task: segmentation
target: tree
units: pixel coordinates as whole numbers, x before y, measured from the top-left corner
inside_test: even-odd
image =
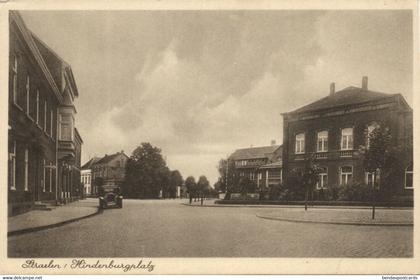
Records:
[[[176,197],[177,187],[182,185],[183,183],[183,179],[181,173],[177,170],[173,170],[172,172],[171,170],[170,178],[169,193],[171,198],[175,198]]]
[[[368,141],[368,145],[361,147],[361,152],[364,156],[363,164],[365,171],[374,174],[374,177],[377,178],[381,176],[382,180],[377,180],[378,182],[377,187],[373,183],[372,196],[372,219],[375,219],[376,189],[380,189],[380,182],[385,178],[386,178],[393,168],[393,166],[397,161],[398,145],[397,147],[392,145],[392,137],[391,132],[389,128],[384,126],[377,126],[367,135]]]
[[[238,185],[239,181],[239,177],[237,175],[236,177],[236,172],[235,165],[233,160],[225,159],[220,159],[217,167],[219,174],[218,182],[219,182],[218,186],[218,190],[229,193],[234,191],[234,190]]]
[[[199,192],[201,195],[209,192],[210,184],[206,176],[202,175],[203,176],[200,176],[198,181],[197,184],[197,188]]]
[[[214,190],[219,193],[220,192],[224,192],[226,191],[226,187],[223,183],[219,177],[218,181],[216,181],[216,182],[213,187],[214,187]]]
[[[241,177],[239,181],[239,185],[240,191],[242,194],[251,193],[255,193],[256,191],[256,183],[248,178],[249,177]]]
[[[305,188],[305,211],[307,210],[307,206],[309,197],[309,194],[313,194],[313,191],[316,184],[318,180],[318,176],[320,169],[318,165],[314,164],[315,154],[310,154],[306,162],[305,168],[302,177],[302,183]]]
[[[196,182],[194,177],[193,176],[189,176],[185,181],[185,185],[187,189],[188,194],[189,192],[190,204],[192,201],[192,199],[195,194],[196,188]]]
[[[160,190],[166,189],[169,184],[169,170],[159,148],[153,146],[149,143],[143,143],[135,149],[126,164],[125,185],[124,191],[127,197],[136,198],[158,198]]]

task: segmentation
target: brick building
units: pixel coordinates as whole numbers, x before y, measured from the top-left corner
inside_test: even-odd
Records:
[[[95,183],[96,178],[103,178],[104,187],[121,187],[125,177],[125,166],[127,161],[129,157],[122,151],[111,155],[106,155],[91,165],[92,175],[92,195],[98,195],[98,187]]]
[[[291,112],[283,113],[283,177],[286,183],[294,171],[304,169],[305,163],[310,155],[314,155],[316,164],[324,170],[319,175],[318,188],[325,188],[347,184],[358,183],[370,185],[377,180],[374,175],[365,172],[363,166],[363,157],[359,152],[359,147],[368,145],[368,134],[377,126],[389,127],[392,135],[392,142],[394,146],[402,146],[401,155],[401,166],[387,180],[388,189],[393,199],[412,199],[413,192],[412,175],[413,159],[412,148],[413,126],[412,118],[413,114],[412,110],[400,94],[387,94],[368,90],[368,81],[366,76],[362,81],[362,87],[348,87],[335,93],[335,86],[331,83],[330,94],[319,100]]]
[[[280,183],[282,178],[281,176],[282,172],[282,146],[273,144],[270,146],[256,147],[240,149],[237,150],[227,159],[234,162],[235,171],[235,176],[242,178],[246,177],[256,183],[257,189],[261,190],[265,190],[271,185],[276,185]]]
[[[18,12],[10,11],[9,18],[9,111],[8,149],[9,153],[8,164],[8,211],[10,216],[31,209],[36,204],[42,202],[49,202],[60,203],[63,198],[63,184],[60,165],[62,157],[72,161],[71,167],[77,168],[80,157],[82,140],[74,126],[66,127],[74,137],[70,139],[71,147],[68,153],[62,153],[61,144],[62,135],[66,135],[58,121],[62,118],[62,111],[64,107],[73,106],[68,99],[68,94],[78,95],[76,85],[69,66],[27,28]],[[69,194],[69,198],[75,196],[79,180],[78,178],[66,186],[74,192]],[[77,176],[77,172],[73,172],[73,176]]]

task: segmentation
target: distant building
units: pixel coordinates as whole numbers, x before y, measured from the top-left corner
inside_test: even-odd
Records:
[[[310,155],[314,155],[315,161],[323,170],[319,176],[318,189],[355,183],[371,185],[378,180],[374,175],[364,171],[363,162],[363,157],[359,152],[359,146],[368,146],[368,133],[378,126],[383,125],[390,128],[392,135],[392,142],[395,147],[402,146],[401,158],[403,163],[392,175],[387,182],[392,188],[392,196],[396,199],[412,199],[413,189],[413,157],[411,144],[413,135],[413,112],[401,94],[387,94],[368,90],[368,79],[364,76],[361,87],[348,87],[335,93],[335,86],[331,83],[330,94],[319,100],[291,112],[283,113],[283,178],[287,181],[294,171],[303,170],[307,159]]]
[[[64,126],[65,118],[64,111],[68,110],[75,112],[73,99],[78,96],[77,88],[69,65],[28,29],[18,12],[10,10],[9,19],[9,31],[10,35],[9,46],[9,114],[8,149],[9,153],[8,166],[8,211],[10,216],[31,209],[36,203],[47,202],[61,203],[76,198],[80,180],[79,174],[81,146],[83,142],[74,125],[74,113],[70,113],[71,120]],[[70,172],[71,179],[62,175],[66,172]],[[64,136],[66,141],[64,148]]]
[[[235,176],[242,178],[246,177],[255,182],[259,190],[265,190],[272,185],[278,185],[282,179],[282,146],[273,144],[271,146],[255,147],[240,149],[236,150],[228,159],[230,161],[234,161],[235,171]]]
[[[91,166],[92,172],[92,195],[98,195],[98,187],[95,183],[95,178],[102,178],[104,183],[104,187],[121,187],[125,177],[125,167],[126,163],[129,158],[122,150],[121,152],[110,155],[106,155],[100,159]]]
[[[81,182],[84,188],[84,194],[87,196],[91,196],[92,194],[92,166],[101,158],[95,157],[94,157],[84,164],[81,168]]]

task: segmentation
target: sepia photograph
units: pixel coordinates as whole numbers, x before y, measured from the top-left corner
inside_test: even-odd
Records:
[[[7,187],[7,207],[3,206],[7,222],[6,259],[22,262],[22,268],[53,268],[55,258],[70,259],[72,268],[123,268],[119,258],[137,258],[137,274],[155,270],[154,258],[256,258],[406,259],[414,258],[414,163],[413,144],[414,73],[416,16],[412,9],[167,9],[25,9],[8,9],[8,83],[7,112],[7,159],[4,182]],[[100,262],[103,257],[113,262]]]

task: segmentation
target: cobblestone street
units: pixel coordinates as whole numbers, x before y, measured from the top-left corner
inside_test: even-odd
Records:
[[[163,201],[149,200],[126,200],[123,209],[108,209],[99,215],[60,227],[8,238],[8,249],[9,257],[214,257],[410,257],[413,253],[413,227],[363,226],[298,223],[268,220],[256,217],[256,214],[271,214],[277,210],[271,208],[219,207],[191,207],[180,204],[180,200],[167,200]],[[329,209],[323,211],[339,211],[342,215],[342,210]]]

